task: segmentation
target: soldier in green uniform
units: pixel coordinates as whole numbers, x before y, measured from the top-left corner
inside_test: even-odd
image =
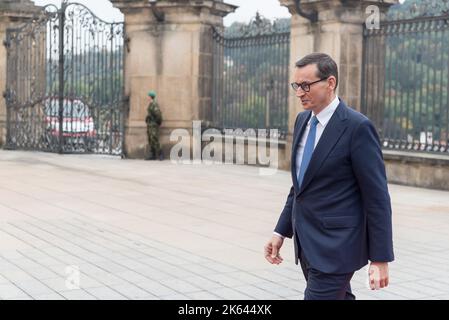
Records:
[[[159,140],[159,128],[162,122],[162,115],[159,107],[156,101],[156,94],[153,90],[148,93],[149,101],[149,105],[147,109],[147,115],[145,119],[147,126],[147,132],[149,147],[149,153],[146,159],[149,160],[153,160],[158,159],[162,160],[163,154],[162,156]]]

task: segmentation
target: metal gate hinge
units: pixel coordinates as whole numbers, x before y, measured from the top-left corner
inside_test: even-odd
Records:
[[[124,38],[124,44],[126,47],[127,52],[129,53],[130,51],[130,44],[131,38],[127,35],[125,33]]]

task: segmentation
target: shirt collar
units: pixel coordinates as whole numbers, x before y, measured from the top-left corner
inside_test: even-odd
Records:
[[[340,102],[338,96],[336,96],[332,102],[327,106],[316,116],[320,124],[324,127],[330,119],[337,108]],[[315,116],[314,112],[312,110],[312,116]],[[308,124],[310,124],[311,119],[312,117],[309,120]]]

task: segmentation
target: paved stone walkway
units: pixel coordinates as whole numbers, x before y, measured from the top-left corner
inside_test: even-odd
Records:
[[[284,263],[278,266],[268,265],[263,256],[263,246],[270,236],[286,198],[291,182],[289,173],[282,170],[271,176],[261,176],[257,167],[230,165],[176,165],[166,161],[121,160],[115,157],[70,155],[9,151],[0,151],[0,299],[302,299],[305,283],[299,267],[294,264],[292,242],[287,239],[282,250]],[[396,263],[391,264],[391,283],[389,289],[373,292],[366,287],[366,269],[359,270],[353,278],[352,285],[358,299],[449,299],[449,192],[389,185],[393,201]]]

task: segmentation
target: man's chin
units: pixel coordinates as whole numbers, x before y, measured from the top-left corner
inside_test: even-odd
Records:
[[[312,105],[310,103],[306,102],[307,103],[301,103],[303,107],[305,110],[309,110],[312,109]]]

